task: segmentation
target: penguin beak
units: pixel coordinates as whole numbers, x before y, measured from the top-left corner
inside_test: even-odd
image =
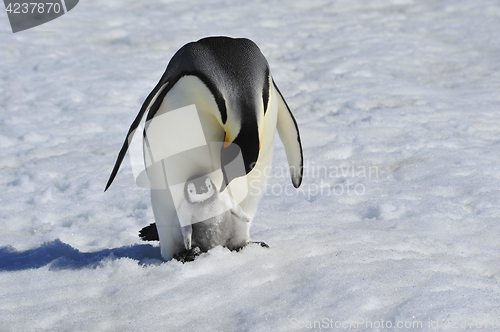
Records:
[[[223,147],[221,151],[221,161],[222,171],[224,175],[224,182],[221,187],[221,191],[234,179],[248,174],[254,167],[258,158],[260,150],[260,143],[257,126],[253,126],[249,127],[242,127],[238,135],[232,142],[229,141],[227,133],[225,136]],[[238,157],[243,158],[244,167],[226,167]]]
[[[226,132],[225,131],[224,141],[223,148],[227,148],[231,143]]]
[[[207,193],[208,191],[207,187],[205,185],[201,185],[199,194]]]

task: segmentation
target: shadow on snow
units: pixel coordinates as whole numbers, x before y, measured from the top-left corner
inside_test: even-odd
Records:
[[[15,250],[11,247],[4,247],[0,248],[0,271],[15,271],[39,268],[49,264],[51,270],[68,269],[95,268],[102,265],[103,261],[124,258],[130,258],[138,261],[139,265],[160,264],[163,262],[161,256],[159,247],[155,247],[149,244],[138,244],[121,248],[107,249],[91,253],[81,252],[58,239],[51,242],[45,243],[41,247],[20,252]]]

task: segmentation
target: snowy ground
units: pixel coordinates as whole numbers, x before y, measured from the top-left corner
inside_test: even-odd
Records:
[[[0,16],[0,331],[43,330],[74,331],[285,331],[316,326],[328,330],[397,330],[431,331],[478,330],[492,331],[500,322],[500,2],[487,0],[414,1],[410,0],[208,1],[179,1],[83,0],[68,15],[30,30],[12,35],[6,13]],[[136,186],[128,162],[106,194],[102,192],[129,126],[150,90],[154,87],[174,52],[186,43],[212,34],[254,39],[269,60],[273,76],[295,114],[301,131],[307,173],[300,191],[292,190],[288,176],[279,173],[287,164],[282,144],[276,142],[275,173],[250,232],[254,239],[267,242],[272,248],[248,247],[237,253],[218,247],[189,264],[161,261],[158,247],[139,242],[138,230],[153,221],[148,192]]]

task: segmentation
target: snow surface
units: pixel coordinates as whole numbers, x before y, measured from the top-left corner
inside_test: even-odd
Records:
[[[288,331],[297,329],[354,330],[399,330],[430,331],[478,330],[482,320],[489,324],[481,330],[490,331],[500,324],[500,32],[500,2],[488,0],[453,0],[431,1],[395,0],[179,1],[85,0],[62,18],[13,35],[5,13],[0,16],[0,331],[177,331]],[[153,221],[148,191],[135,186],[130,164],[126,161],[110,189],[102,193],[121,144],[144,99],[160,78],[172,54],[184,44],[213,34],[252,38],[270,61],[273,76],[295,115],[301,131],[307,173],[300,191],[292,190],[282,144],[277,140],[273,176],[251,229],[252,239],[270,244],[269,250],[253,245],[237,253],[217,247],[191,263],[161,262],[158,246],[140,243],[138,230]]]

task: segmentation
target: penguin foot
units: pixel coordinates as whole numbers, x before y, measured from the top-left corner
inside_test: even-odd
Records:
[[[147,226],[140,230],[139,235],[140,238],[144,241],[159,241],[159,237],[155,223],[153,223],[148,226]]]
[[[265,242],[257,241],[252,241],[248,243],[257,244],[258,244],[262,247],[267,248],[269,248],[269,244],[268,246]]]
[[[251,241],[246,245],[251,244],[256,244],[260,245],[260,246],[265,248],[269,248],[269,244],[268,246],[265,242],[255,241]],[[244,248],[246,246],[241,246],[243,247],[238,247],[231,249],[230,250],[238,252]]]
[[[183,263],[194,261],[196,257],[200,255],[201,251],[199,247],[193,247],[192,249],[188,250],[187,249],[183,250],[176,254],[174,254],[173,258]]]

